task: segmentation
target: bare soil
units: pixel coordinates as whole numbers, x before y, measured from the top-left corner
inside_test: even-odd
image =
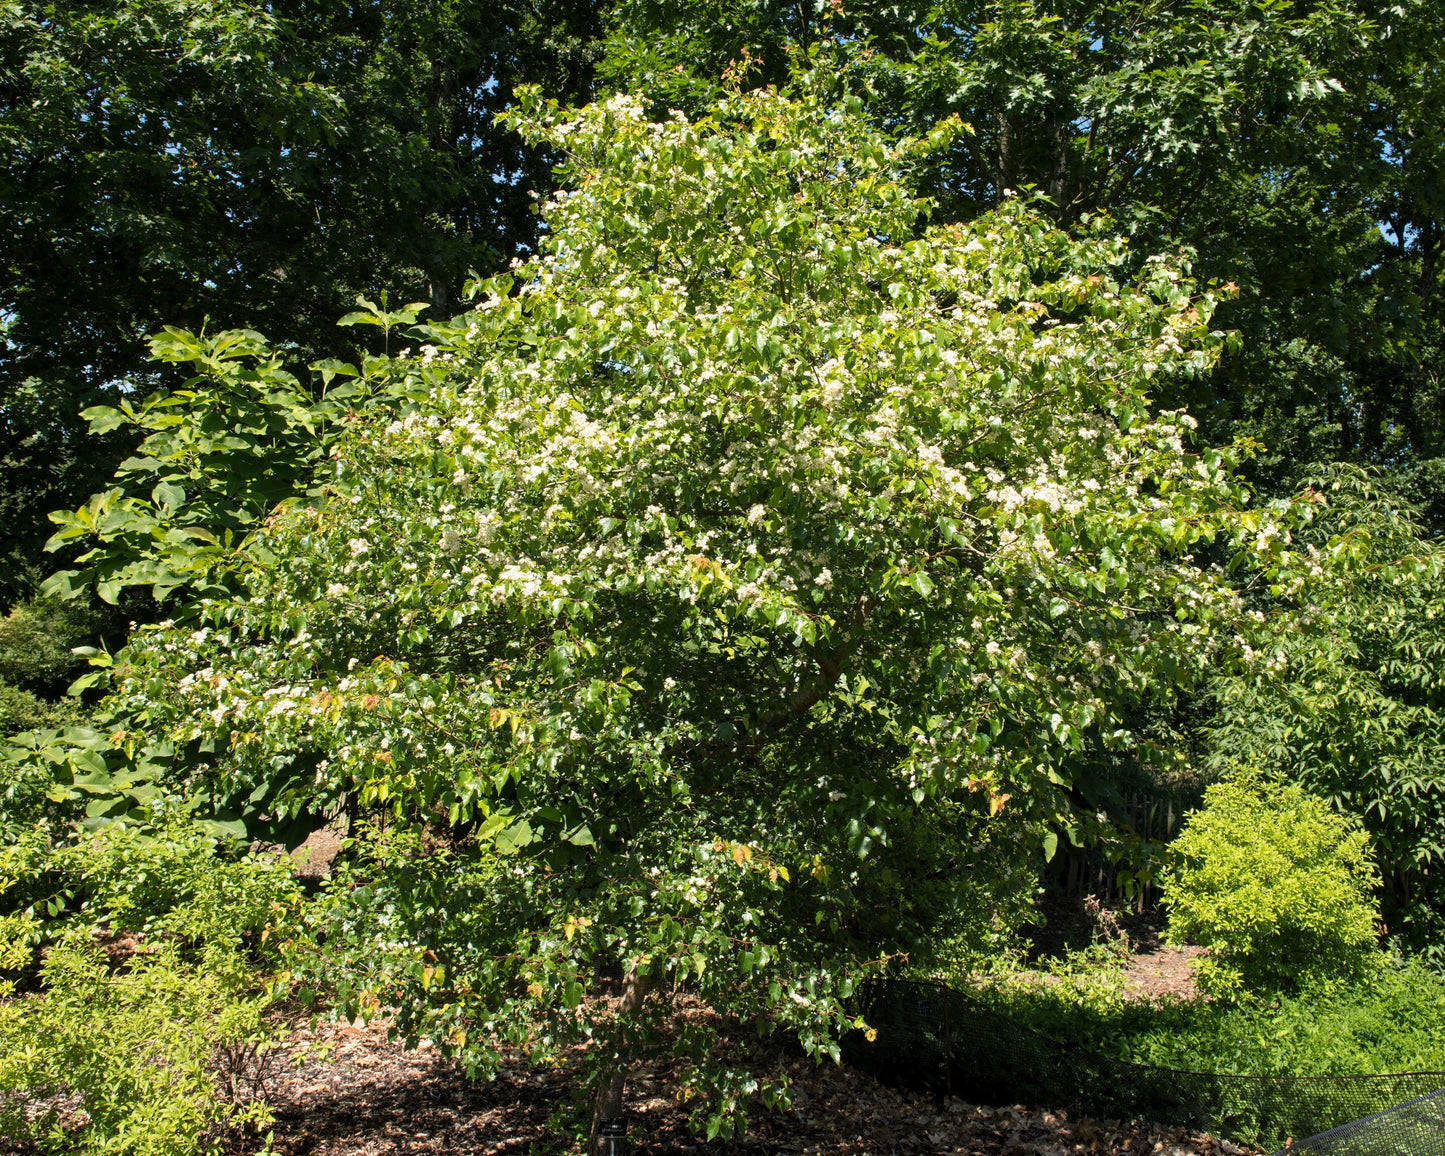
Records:
[[[1193,946],[1178,948],[1155,942],[1151,945],[1140,946],[1131,953],[1127,961],[1124,978],[1127,992],[1137,998],[1148,999],[1172,998],[1184,1000],[1197,998],[1199,993],[1195,983],[1192,962],[1202,954],[1203,949]]]

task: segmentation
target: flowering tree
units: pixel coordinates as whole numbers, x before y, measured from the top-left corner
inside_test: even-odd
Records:
[[[1250,508],[1223,452],[1186,450],[1187,416],[1150,413],[1150,381],[1208,370],[1224,336],[1208,328],[1215,295],[1190,284],[1184,258],[1137,259],[1100,224],[1071,237],[1015,205],[970,225],[925,229],[897,174],[939,140],[889,144],[853,110],[764,93],[732,100],[703,122],[648,123],[627,98],[565,114],[525,91],[512,125],[565,154],[568,192],[541,206],[549,229],[538,257],[474,288],[474,310],[420,330],[421,349],[327,371],[364,376],[368,395],[407,399],[385,417],[359,415],[335,446],[325,498],[290,503],[236,553],[188,622],[139,630],[110,673],[113,751],[175,751],[169,777],[212,808],[314,814],[341,798],[395,817],[371,864],[350,868],[318,910],[330,955],[309,963],[352,1012],[391,1008],[406,1036],[428,1035],[486,1071],[507,1039],[543,1056],[588,1040],[601,1116],[618,1109],[630,1051],[666,1003],[657,990],[685,985],[721,1013],[796,1033],[814,1054],[832,1053],[858,976],[920,943],[951,911],[982,925],[1022,853],[1051,852],[1071,767],[1083,751],[1129,746],[1126,714],[1228,654],[1237,595],[1195,552],[1279,565],[1287,542],[1274,514]],[[786,1082],[713,1056],[687,1031],[675,1036],[714,1132],[728,1127],[748,1093],[785,1101]],[[197,352],[198,373],[235,370]]]

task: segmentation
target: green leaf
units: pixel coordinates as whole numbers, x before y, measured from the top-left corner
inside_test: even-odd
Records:
[[[185,492],[183,488],[170,482],[161,482],[153,488],[151,496],[153,501],[169,516],[173,516],[185,502]]]
[[[359,324],[366,324],[385,328],[387,323],[380,315],[367,312],[354,311],[345,314],[337,320],[337,325],[343,327],[349,327]]]
[[[248,838],[247,826],[242,819],[231,819],[207,818],[195,821],[198,828],[218,839],[233,841],[241,841]]]
[[[89,592],[88,571],[65,570],[54,573],[41,584],[40,592],[43,597],[55,597],[64,600],[74,599]]]
[[[119,410],[110,406],[92,406],[81,411],[81,416],[88,421],[92,435],[101,436],[129,423],[129,418]]]
[[[495,835],[494,846],[499,855],[513,855],[535,841],[535,835],[529,823],[525,820],[521,820]]]
[[[106,759],[96,750],[73,750],[70,754],[70,761],[75,768],[79,776],[91,776],[97,781],[103,780],[107,787],[110,781]],[[77,777],[77,782],[82,781]]]

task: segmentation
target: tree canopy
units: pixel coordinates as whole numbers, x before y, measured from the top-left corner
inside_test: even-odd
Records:
[[[951,115],[972,126],[916,173],[912,184],[935,199],[942,219],[968,219],[996,207],[1009,192],[1038,194],[1041,211],[1066,224],[1084,213],[1108,212],[1149,253],[1181,242],[1196,250],[1201,276],[1238,284],[1243,292],[1218,318],[1245,338],[1242,346],[1191,392],[1159,400],[1189,407],[1215,441],[1252,434],[1268,447],[1254,467],[1263,482],[1287,488],[1299,466],[1325,460],[1421,464],[1439,457],[1438,258],[1442,235],[1437,189],[1440,183],[1441,15],[1437,4],[1411,2],[1388,9],[1350,3],[1260,4],[1220,0],[1185,5],[1034,0],[923,6],[742,2],[718,19],[715,5],[641,2],[616,6],[599,72],[603,84],[648,94],[655,110],[701,107],[720,88],[725,71],[742,84],[784,84],[801,59],[825,63],[885,129],[922,133]]]
[[[967,226],[926,227],[897,173],[946,140],[889,142],[849,107],[764,93],[729,99],[712,118],[652,122],[625,96],[567,115],[527,90],[511,121],[529,140],[566,152],[566,189],[547,202],[542,253],[506,276],[477,282],[471,311],[415,330],[422,344],[367,361],[371,392],[405,400],[385,415],[360,411],[334,446],[324,491],[281,510],[220,563],[230,577],[203,590],[185,622],[139,629],[108,673],[106,773],[135,758],[214,817],[313,814],[351,798],[418,830],[439,823],[456,842],[439,857],[427,931],[378,913],[374,948],[349,985],[355,1008],[394,1006],[404,1031],[443,1040],[485,1069],[500,1038],[544,1052],[589,1034],[605,1090],[655,984],[687,977],[718,1010],[797,1031],[812,1050],[832,1050],[850,986],[885,956],[921,951],[950,904],[969,934],[968,888],[1003,891],[1015,853],[1057,838],[1073,764],[1088,749],[1128,749],[1130,709],[1164,699],[1238,653],[1239,597],[1227,573],[1197,556],[1231,557],[1287,586],[1317,564],[1290,554],[1287,516],[1251,503],[1227,451],[1191,447],[1188,417],[1151,410],[1153,383],[1207,372],[1225,340],[1209,323],[1217,298],[1176,255],[1137,260],[1103,220],[1074,236],[1014,204]],[[716,1127],[725,1126],[756,1077],[698,1065]],[[623,1015],[586,997],[606,975],[627,978]],[[400,1001],[374,979],[378,952],[405,986]],[[200,373],[225,376],[246,361],[196,356]],[[76,781],[96,817],[111,805]]]
[[[787,85],[799,70],[828,71],[884,131],[924,135],[954,115],[971,127],[910,174],[910,187],[935,201],[934,220],[966,220],[999,206],[1007,191],[1042,197],[1038,209],[1066,226],[1085,213],[1109,213],[1142,253],[1191,246],[1200,276],[1242,288],[1217,319],[1246,339],[1210,374],[1160,404],[1189,408],[1215,442],[1250,434],[1266,445],[1252,469],[1262,483],[1282,490],[1311,461],[1346,460],[1407,469],[1433,520],[1439,454],[1439,203],[1440,12],[1421,0],[1380,12],[1350,3],[1157,5],[1045,2],[910,7],[739,3],[726,12],[685,3],[558,3],[524,11],[385,6],[346,10],[299,3],[256,8],[229,1],[202,5],[17,6],[4,26],[5,238],[7,341],[0,372],[0,412],[8,445],[0,495],[15,560],[7,603],[44,578],[44,512],[94,494],[131,446],[118,431],[95,442],[75,418],[80,408],[113,400],[119,382],[143,391],[168,378],[145,360],[145,339],[162,325],[252,327],[306,360],[352,352],[330,323],[357,295],[429,303],[444,316],[469,273],[490,274],[536,243],[529,196],[552,188],[551,157],[491,122],[518,82],[537,81],[564,102],[616,90],[643,93],[651,116],[703,111],[727,86]]]
[[[1288,779],[1344,815],[1352,855],[1399,943],[1430,951],[1440,928],[1439,472],[1440,10],[1419,0],[1374,13],[1351,3],[1158,5],[1027,0],[917,10],[867,3],[571,3],[499,8],[110,1],[96,5],[10,4],[0,24],[1,423],[2,716],[36,724],[0,747],[0,843],[72,873],[96,831],[127,857],[155,833],[193,859],[297,841],[324,822],[349,822],[357,840],[270,952],[291,982],[352,1015],[384,1012],[486,1073],[509,1042],[542,1059],[584,1042],[600,1117],[618,1104],[631,1052],[669,1013],[658,989],[685,985],[722,1016],[796,1034],[815,1055],[834,1053],[856,983],[888,966],[997,952],[1059,848],[1109,832],[1119,783],[1169,766]],[[707,1050],[697,1025],[666,1033],[709,1129],[732,1129],[754,1094],[783,1103],[787,1082]],[[75,914],[6,877],[5,928]],[[93,668],[55,705],[80,640]]]

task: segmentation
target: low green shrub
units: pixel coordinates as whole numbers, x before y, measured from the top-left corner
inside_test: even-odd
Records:
[[[191,1156],[218,1147],[229,1130],[263,1128],[268,1118],[261,1077],[279,1033],[269,1012],[283,987],[271,935],[295,915],[301,896],[284,860],[221,854],[214,841],[178,816],[161,817],[148,833],[118,823],[68,840],[42,826],[0,849],[0,1142],[35,1144],[41,1151],[136,1156]]]
[[[1375,880],[1367,834],[1295,785],[1275,782],[1246,772],[1208,787],[1204,808],[1190,817],[1172,846],[1182,866],[1164,885],[1171,943],[1195,943],[1208,949],[1197,965],[1197,981],[1202,989],[1215,997],[1234,998],[1245,992],[1293,992],[1310,983],[1360,976],[1377,956],[1377,912],[1371,890]]]
[[[54,702],[48,701],[28,690],[8,684],[0,677],[0,737],[20,732],[48,728],[56,729],[78,723],[84,711],[78,700],[69,698]]]
[[[35,729],[63,727],[79,723],[86,711],[80,699],[66,696],[65,689],[85,665],[85,659],[72,652],[73,647],[97,642],[108,622],[106,617],[79,604],[52,599],[25,599],[0,618],[0,737]]]
[[[0,1001],[0,1141],[35,1143],[40,1150],[135,1156],[187,1156],[218,1147],[224,1130],[240,1127],[263,1128],[270,1120],[264,1101],[248,1096],[275,1034],[266,1016],[268,996],[236,990],[232,975],[210,973],[183,960],[173,947],[115,969],[96,944],[75,944],[53,948],[40,968],[41,994]]]

